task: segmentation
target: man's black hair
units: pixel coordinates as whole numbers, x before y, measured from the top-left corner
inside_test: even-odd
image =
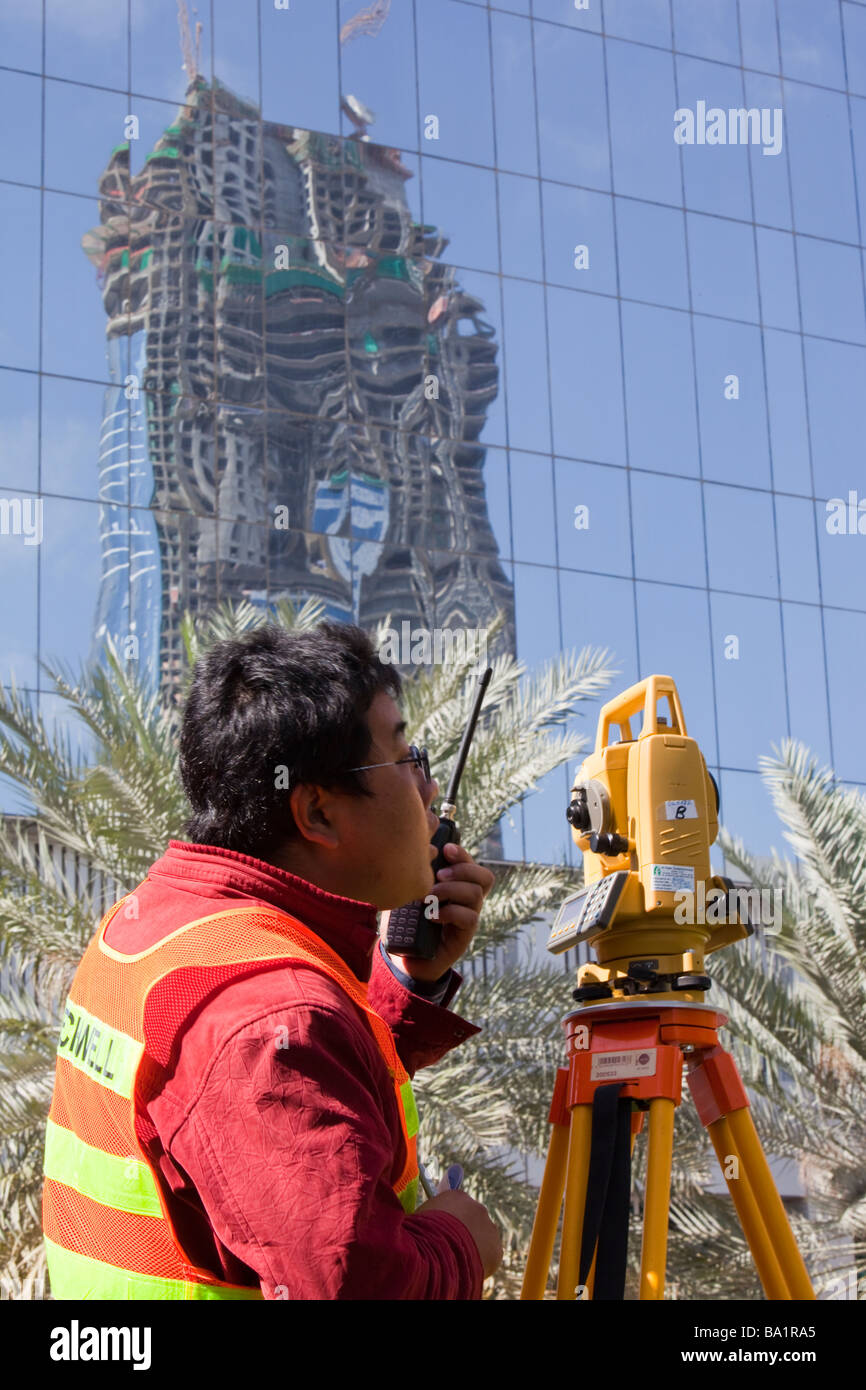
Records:
[[[328,787],[338,786],[355,795],[370,795],[362,776],[344,771],[367,762],[372,739],[365,717],[380,690],[398,698],[402,686],[397,670],[381,661],[368,635],[356,626],[327,622],[310,631],[292,632],[270,623],[239,638],[218,642],[198,660],[187,698],[180,735],[180,776],[193,811],[186,828],[191,842],[219,846],[265,859],[298,832],[289,805],[289,793],[298,784],[310,783]]]

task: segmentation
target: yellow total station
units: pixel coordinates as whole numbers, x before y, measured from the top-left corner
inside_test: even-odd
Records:
[[[594,751],[578,769],[567,814],[575,842],[584,854],[584,888],[562,904],[547,949],[560,952],[579,942],[592,942],[597,960],[582,967],[577,980],[585,998],[626,997],[651,991],[657,998],[702,999],[707,985],[703,973],[705,956],[750,934],[751,926],[724,910],[732,884],[711,872],[710,848],[718,833],[718,789],[696,741],[688,736],[676,684],[670,676],[652,675],[602,706]],[[642,726],[636,735],[632,722],[642,714]]]

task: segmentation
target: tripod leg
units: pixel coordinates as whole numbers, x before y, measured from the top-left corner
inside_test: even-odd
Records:
[[[814,1300],[815,1296],[806,1267],[795,1240],[782,1202],[776,1187],[749,1110],[745,1108],[731,1111],[727,1117],[735,1145],[742,1157],[742,1162],[778,1259],[784,1271],[791,1298],[801,1300]]]
[[[787,1284],[747,1176],[745,1164],[731,1133],[727,1117],[723,1117],[708,1126],[708,1131],[767,1298],[772,1301],[787,1300],[790,1296]],[[729,1176],[728,1169],[731,1157],[738,1160],[739,1177]]]
[[[659,1097],[650,1101],[646,1188],[641,1263],[640,1300],[658,1300],[663,1299],[667,1243],[675,1102],[667,1097]]]
[[[557,1225],[562,1203],[569,1143],[570,1128],[554,1122],[551,1131],[548,1153],[531,1238],[528,1257],[520,1296],[522,1300],[542,1300],[551,1265]]]
[[[557,1300],[575,1300],[579,1278],[579,1266],[589,1165],[592,1127],[592,1107],[580,1104],[571,1109],[568,1153],[557,1294]]]

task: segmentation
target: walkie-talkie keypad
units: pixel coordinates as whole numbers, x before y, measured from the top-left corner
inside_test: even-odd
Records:
[[[390,911],[387,932],[387,949],[395,954],[414,955],[432,959],[438,944],[438,933],[427,924],[423,913],[424,903],[411,903]]]

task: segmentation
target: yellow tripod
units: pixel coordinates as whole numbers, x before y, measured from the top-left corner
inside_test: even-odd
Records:
[[[664,1291],[675,1108],[680,1103],[683,1055],[687,1058],[689,1086],[701,1120],[710,1136],[768,1300],[814,1300],[814,1292],[750,1115],[748,1099],[733,1058],[720,1047],[716,1031],[727,1017],[707,1004],[644,999],[613,1001],[578,1008],[565,1018],[568,1066],[558,1070],[550,1116],[552,1130],[521,1295],[526,1300],[543,1298],[564,1196],[557,1299],[593,1298],[598,1244],[589,1249],[584,1238],[595,1094],[601,1087],[615,1086],[618,1103],[631,1107],[629,1154],[648,1110],[648,1152],[639,1298],[662,1299]]]

